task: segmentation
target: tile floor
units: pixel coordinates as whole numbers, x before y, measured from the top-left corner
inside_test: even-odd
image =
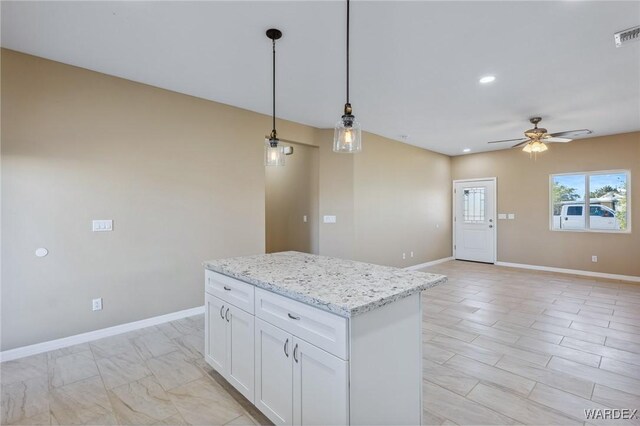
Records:
[[[584,424],[601,424],[607,422],[585,419],[584,409],[640,409],[640,284],[517,269],[467,262],[452,261],[429,268],[430,272],[443,273],[449,277],[449,283],[424,293],[423,355],[424,359],[424,421],[428,424]],[[608,421],[608,423],[640,425],[640,419]]]
[[[2,424],[61,425],[89,424],[94,425],[148,425],[152,424],[173,425],[244,425],[267,424],[268,420],[252,406],[205,363],[203,358],[204,336],[204,323],[203,314],[169,323],[1,364]]]
[[[640,285],[557,274],[521,270],[464,262],[448,262],[428,269],[449,276],[449,283],[424,293],[424,424],[585,424],[584,409],[611,408],[640,409]],[[2,424],[193,424],[238,425],[269,424],[267,420],[203,361],[203,316],[196,316],[122,335],[1,364]],[[639,419],[633,419],[622,423],[640,425]],[[586,423],[599,424],[606,422],[593,420]]]

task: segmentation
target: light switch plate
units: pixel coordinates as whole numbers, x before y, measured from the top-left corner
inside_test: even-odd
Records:
[[[93,220],[92,223],[92,231],[95,232],[103,232],[112,231],[113,229],[113,220]]]
[[[337,217],[334,215],[327,215],[323,216],[323,222],[326,223],[336,223],[337,221]]]
[[[503,213],[499,213],[498,215],[498,219],[500,220],[504,220],[507,219],[507,214]]]
[[[508,219],[510,220],[514,220],[515,218],[515,214],[513,213],[509,213],[508,215]]]
[[[307,215],[303,215],[303,221],[304,223],[308,222],[308,220]]]

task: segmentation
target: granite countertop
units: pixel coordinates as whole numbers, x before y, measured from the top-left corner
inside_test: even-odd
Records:
[[[353,317],[424,290],[447,282],[446,276],[329,257],[291,251],[277,253],[207,261],[203,263],[205,268],[240,280],[321,309],[346,317]]]

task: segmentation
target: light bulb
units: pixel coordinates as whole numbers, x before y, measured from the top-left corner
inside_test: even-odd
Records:
[[[344,140],[345,144],[352,144],[353,142],[353,133],[352,129],[345,129],[344,136]]]
[[[272,145],[271,141],[267,137],[265,140],[265,161],[264,159],[265,166],[285,166],[285,155],[283,150],[283,146],[277,143]]]
[[[351,120],[346,123],[342,117],[336,124],[334,131],[334,143],[333,152],[352,153],[360,152],[362,150],[361,135],[361,130],[360,123],[354,119]]]

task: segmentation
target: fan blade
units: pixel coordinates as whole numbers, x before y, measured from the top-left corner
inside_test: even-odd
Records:
[[[546,143],[564,143],[572,141],[574,139],[557,137],[550,137],[552,136],[545,138],[542,140]]]
[[[592,131],[587,129],[578,129],[580,130],[575,130],[559,132],[550,134],[551,137],[575,137],[580,136],[587,135],[592,133]]]
[[[512,146],[511,148],[516,148],[526,144],[530,142],[530,139],[527,139],[517,144]]]
[[[518,139],[501,140],[488,142],[490,144],[497,143],[512,142],[527,141],[530,139],[526,138],[516,138]]]

